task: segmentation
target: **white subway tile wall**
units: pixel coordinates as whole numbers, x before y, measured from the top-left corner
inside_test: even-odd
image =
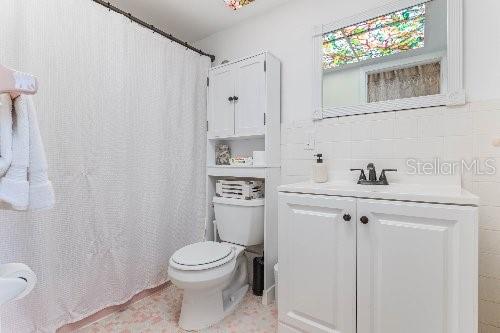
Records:
[[[383,168],[399,168],[399,173],[388,175],[390,181],[427,184],[439,181],[452,182],[461,177],[462,186],[480,196],[481,202],[480,212],[479,251],[479,305],[480,333],[500,333],[500,147],[494,147],[492,141],[500,138],[500,99],[491,101],[471,103],[465,106],[450,108],[440,107],[327,119],[316,122],[306,121],[283,124],[282,139],[283,164],[282,183],[291,183],[309,180],[315,153],[322,152],[329,167],[331,180],[356,180],[358,174],[349,172],[349,168],[364,168],[370,162],[374,162],[379,170]],[[497,173],[484,175],[469,171],[455,176],[410,175],[407,163],[408,158],[432,162],[438,159],[442,162],[451,162],[465,160],[469,163],[475,159],[483,161],[490,159],[495,161]],[[315,150],[305,150],[305,146],[311,134],[315,141]]]

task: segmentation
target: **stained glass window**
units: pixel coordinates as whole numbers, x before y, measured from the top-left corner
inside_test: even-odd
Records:
[[[377,58],[423,47],[424,46],[425,24],[425,15],[426,9],[425,4],[420,4],[399,11],[336,30],[323,35],[323,69],[332,69],[347,64],[354,63],[369,59]]]
[[[227,7],[229,7],[231,9],[236,10],[242,8],[242,7],[247,5],[250,4],[256,0],[225,0]]]

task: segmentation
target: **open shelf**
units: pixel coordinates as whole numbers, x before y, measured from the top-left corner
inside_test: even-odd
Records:
[[[246,166],[231,166],[207,166],[207,175],[215,177],[238,177],[259,178],[266,178],[266,167]]]
[[[262,134],[257,134],[259,135],[242,135],[236,136],[238,135],[233,136],[219,137],[209,137],[208,140],[213,141],[219,141],[223,140],[224,141],[241,140],[260,139],[264,139],[266,135]]]

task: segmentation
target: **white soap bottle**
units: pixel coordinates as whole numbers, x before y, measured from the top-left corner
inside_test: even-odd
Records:
[[[324,183],[328,181],[328,172],[327,165],[324,163],[322,154],[319,154],[315,155],[317,158],[316,162],[313,164],[312,177],[313,182],[320,183]]]

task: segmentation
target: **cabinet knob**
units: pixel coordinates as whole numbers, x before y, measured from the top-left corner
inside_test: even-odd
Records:
[[[352,217],[351,219],[351,215],[347,214],[344,214],[343,217],[344,221],[348,222],[351,221]]]
[[[367,223],[368,225],[369,221],[368,217],[364,216],[363,215],[360,219],[361,223],[366,225]]]
[[[239,99],[239,97],[238,96],[234,96],[234,101],[238,101]]]
[[[232,96],[227,99],[231,102],[234,100],[234,96],[233,98]]]

